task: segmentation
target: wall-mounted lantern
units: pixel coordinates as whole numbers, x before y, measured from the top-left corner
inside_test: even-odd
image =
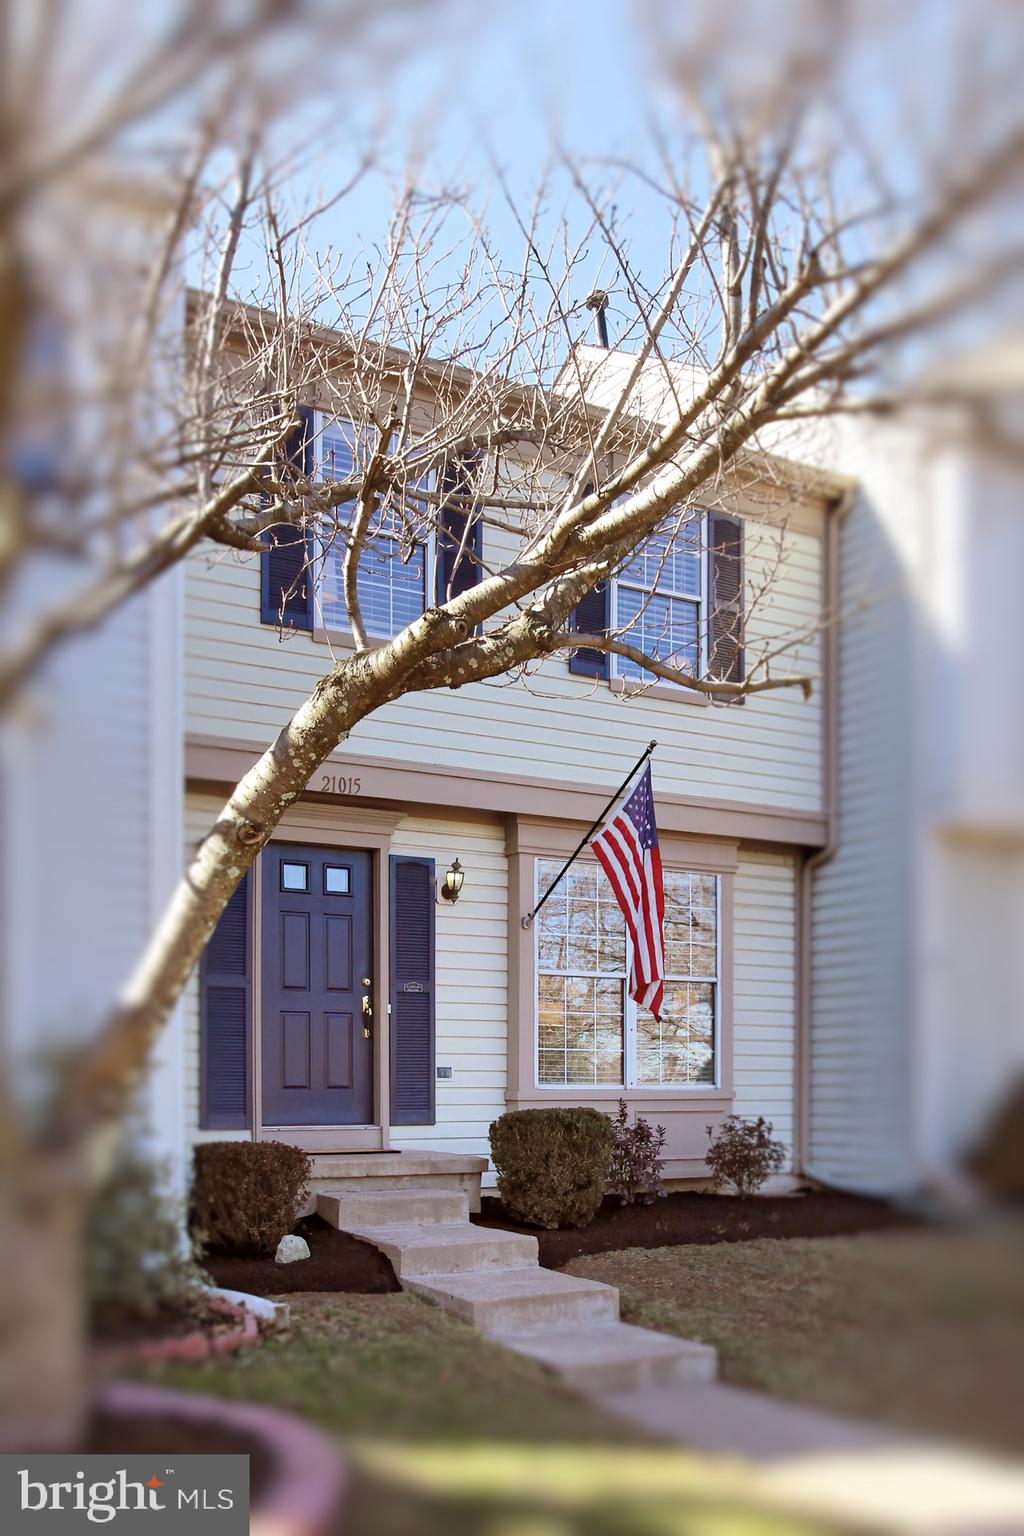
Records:
[[[443,876],[440,888],[440,896],[448,902],[455,903],[458,899],[464,883],[465,873],[459,861],[456,857]]]

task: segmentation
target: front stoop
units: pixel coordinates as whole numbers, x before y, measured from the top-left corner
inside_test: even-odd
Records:
[[[468,1199],[470,1211],[479,1212],[481,1178],[488,1168],[487,1158],[475,1155],[427,1151],[404,1151],[396,1153],[369,1152],[363,1153],[320,1153],[311,1155],[310,1188],[314,1199],[320,1195],[362,1194],[399,1190],[441,1192],[464,1194]]]
[[[531,1359],[575,1389],[596,1394],[610,1394],[714,1380],[717,1369],[716,1352],[708,1346],[624,1324],[619,1319],[619,1292],[609,1285],[538,1267],[538,1241],[531,1236],[475,1226],[468,1221],[469,1196],[464,1192],[425,1187],[377,1186],[319,1192],[317,1212],[337,1228],[378,1247],[388,1257],[403,1288],[425,1297],[510,1350]]]

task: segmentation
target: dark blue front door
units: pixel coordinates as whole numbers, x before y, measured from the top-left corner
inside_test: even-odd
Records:
[[[274,843],[262,854],[262,1119],[265,1126],[369,1124],[373,1122],[373,1065],[375,1013],[372,979],[371,856],[367,851],[350,851]]]

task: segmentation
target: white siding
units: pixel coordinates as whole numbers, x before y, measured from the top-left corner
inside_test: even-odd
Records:
[[[754,696],[740,709],[726,709],[678,699],[614,697],[606,684],[570,675],[563,657],[541,666],[529,685],[499,679],[449,692],[412,696],[381,709],[357,726],[343,750],[355,756],[394,757],[425,763],[456,763],[475,770],[545,777],[577,783],[603,783],[626,771],[642,742],[655,735],[661,746],[654,765],[656,787],[662,791],[812,811],[821,809],[820,697],[804,702],[798,690]],[[189,561],[187,600],[187,730],[209,736],[265,743],[278,731],[330,664],[330,651],[304,633],[281,639],[276,629],[259,623],[259,570],[256,558],[206,551]],[[749,651],[813,627],[820,603],[820,540],[748,520],[746,574],[752,592],[770,575],[768,594],[759,601],[749,628]],[[779,670],[819,671],[819,645],[816,637]]]
[[[794,1134],[796,914],[795,892],[796,864],[793,855],[742,849],[735,879],[734,922],[734,1112],[748,1119],[762,1114],[773,1123],[775,1136],[785,1142],[788,1151],[787,1168],[791,1166]]]
[[[868,1190],[892,1190],[910,1181],[909,1065],[912,1048],[908,968],[911,937],[909,853],[912,819],[912,636],[906,570],[901,555],[870,496],[860,493],[841,530],[840,583],[849,612],[839,633],[839,806],[837,855],[815,876],[812,901],[813,933],[809,1171],[830,1182]]]
[[[393,852],[434,857],[439,875],[457,855],[467,874],[458,903],[437,903],[436,942],[436,1063],[452,1067],[452,1079],[436,1083],[436,1124],[431,1127],[396,1127],[391,1134],[391,1146],[487,1154],[489,1123],[504,1111],[507,1061],[507,867],[502,826],[411,817],[403,821],[394,837]]]

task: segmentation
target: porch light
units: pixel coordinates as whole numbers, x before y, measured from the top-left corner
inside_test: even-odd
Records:
[[[465,875],[459,860],[455,858],[444,875],[440,893],[443,898],[452,903],[457,901],[463,886]]]

